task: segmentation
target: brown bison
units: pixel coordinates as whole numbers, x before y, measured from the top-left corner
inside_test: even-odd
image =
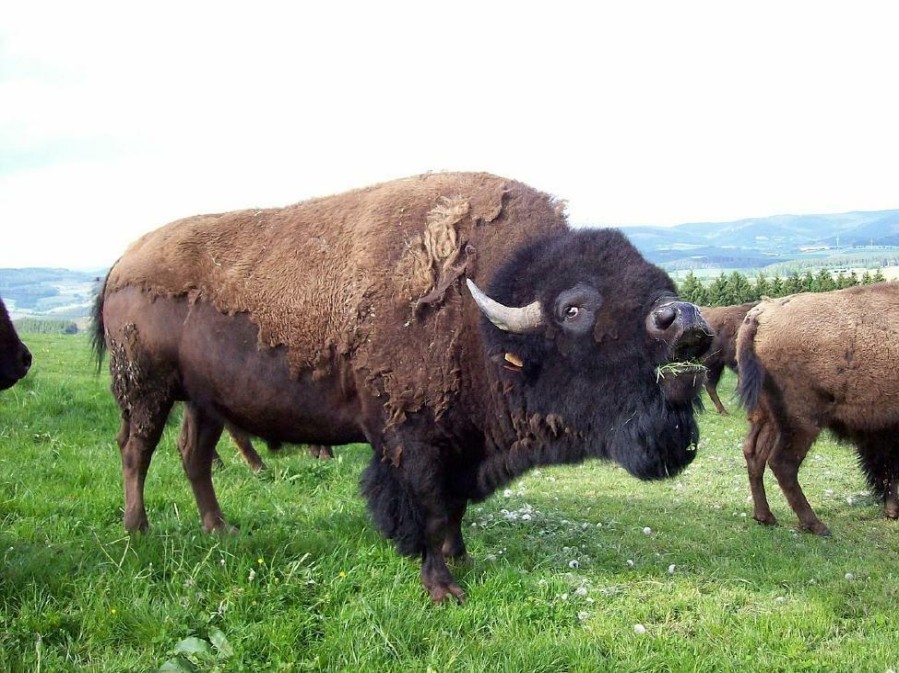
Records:
[[[29,350],[19,338],[13,325],[5,305],[0,298],[0,390],[9,388],[25,376],[29,370],[32,362],[32,356]]]
[[[749,412],[750,427],[744,445],[755,519],[766,524],[776,524],[765,495],[763,475],[767,461],[791,507],[799,518],[801,528],[826,536],[830,531],[816,516],[798,484],[798,470],[811,445],[825,427],[838,438],[852,443],[856,447],[860,464],[873,491],[883,500],[887,517],[899,517],[896,488],[899,475],[899,451],[896,438],[899,433],[899,382],[893,370],[899,360],[899,284],[885,283],[822,293],[806,293],[763,302],[748,313],[738,334],[739,396]]]
[[[113,391],[123,417],[118,438],[123,464],[126,529],[148,527],[143,495],[145,475],[173,402],[184,400],[190,419],[183,440],[183,461],[206,530],[226,526],[210,477],[211,454],[226,422],[267,440],[319,444],[370,443],[374,452],[361,484],[375,522],[401,553],[421,556],[421,580],[434,601],[464,597],[445,560],[466,555],[460,526],[469,501],[480,501],[534,465],[578,462],[590,457],[615,460],[641,479],[674,476],[693,460],[698,433],[693,411],[701,385],[694,365],[671,366],[701,357],[711,338],[696,306],[677,300],[672,279],[645,260],[618,230],[570,230],[560,202],[519,182],[479,172],[420,175],[286,207],[197,216],[171,223],[135,241],[111,269],[95,307],[95,345],[99,358],[108,350]]]
[[[705,388],[718,413],[724,415],[729,415],[717,394],[717,386],[723,374],[724,368],[728,366],[732,371],[737,372],[736,349],[736,338],[737,332],[748,310],[758,304],[757,301],[743,304],[719,307],[701,307],[701,314],[714,332],[712,343],[707,353],[702,360],[706,368]]]

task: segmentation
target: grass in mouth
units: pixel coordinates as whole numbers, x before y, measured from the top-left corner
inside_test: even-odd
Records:
[[[656,369],[656,380],[658,382],[670,376],[673,377],[688,373],[699,374],[704,374],[708,368],[699,361],[693,360],[688,361],[674,361],[659,365]]]

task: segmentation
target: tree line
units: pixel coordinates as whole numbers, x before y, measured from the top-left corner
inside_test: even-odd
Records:
[[[791,273],[784,278],[777,274],[769,277],[761,271],[755,278],[754,282],[736,270],[727,275],[724,271],[707,286],[690,271],[678,285],[680,298],[701,306],[724,306],[756,301],[764,297],[780,297],[801,292],[822,292],[842,289],[857,285],[864,285],[886,281],[882,272],[879,268],[872,273],[866,270],[860,278],[855,271],[849,273],[841,272],[835,276],[825,268],[814,275],[810,269],[803,274]]]

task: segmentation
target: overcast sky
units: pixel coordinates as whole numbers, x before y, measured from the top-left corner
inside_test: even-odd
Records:
[[[431,170],[483,170],[518,179],[567,200],[572,223],[596,225],[667,224],[778,215],[899,208],[899,77],[895,3],[804,1],[554,2],[428,2],[206,3],[3,2],[0,41],[0,267],[43,266],[94,268],[110,265],[134,238],[175,218],[203,212],[280,205]]]

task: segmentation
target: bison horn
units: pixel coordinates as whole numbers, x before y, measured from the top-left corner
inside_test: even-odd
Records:
[[[523,307],[508,307],[492,299],[480,290],[471,279],[465,279],[472,296],[480,309],[484,314],[495,326],[504,331],[515,333],[526,333],[535,331],[543,325],[543,319],[540,301],[536,301]]]

